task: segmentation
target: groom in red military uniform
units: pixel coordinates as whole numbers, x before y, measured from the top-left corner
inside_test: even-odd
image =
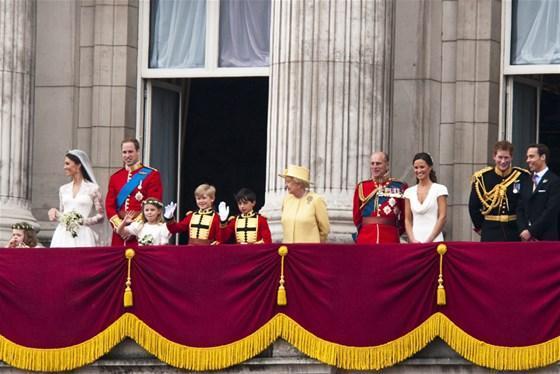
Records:
[[[408,185],[402,182],[388,177],[388,168],[389,156],[384,152],[376,152],[371,155],[371,167],[372,179],[361,182],[356,186],[353,203],[353,219],[358,231],[356,243],[361,244],[399,243],[399,237],[404,231],[404,203],[403,194]]]
[[[121,237],[115,232],[125,215],[129,212],[133,212],[140,214],[142,210],[142,202],[148,198],[155,198],[161,201],[162,197],[162,187],[159,171],[141,164],[139,160],[140,152],[140,145],[137,139],[131,138],[126,138],[121,143],[122,159],[124,163],[124,167],[117,171],[110,177],[106,201],[106,213],[113,228],[112,246],[120,246],[136,243],[136,238]]]

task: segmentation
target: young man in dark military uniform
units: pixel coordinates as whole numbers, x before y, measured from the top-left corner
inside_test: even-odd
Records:
[[[474,226],[474,230],[481,235],[481,241],[519,241],[516,210],[521,190],[521,186],[531,179],[529,173],[524,169],[512,166],[513,145],[507,141],[498,141],[494,147],[494,167],[489,166],[474,173],[472,180],[472,187],[469,202],[469,213]]]

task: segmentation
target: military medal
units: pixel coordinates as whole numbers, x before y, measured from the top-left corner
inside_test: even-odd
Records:
[[[513,185],[513,193],[515,194],[519,193],[520,189],[520,182],[516,181]]]
[[[142,182],[141,180],[137,188],[138,190],[138,191],[135,195],[135,199],[140,202],[141,202],[144,197],[142,193],[141,192],[142,186]]]

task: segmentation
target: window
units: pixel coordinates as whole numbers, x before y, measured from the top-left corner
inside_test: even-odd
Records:
[[[149,64],[150,68],[186,68],[205,67],[206,20],[206,1],[190,0],[175,1],[165,0],[152,0],[150,12],[150,57]]]
[[[504,74],[511,74],[560,73],[560,1],[544,0],[511,0],[504,2],[504,37],[503,41],[504,57]]]
[[[140,7],[141,31],[140,49],[143,78],[191,77],[250,76],[267,76],[269,63],[271,0],[153,0],[142,2]]]

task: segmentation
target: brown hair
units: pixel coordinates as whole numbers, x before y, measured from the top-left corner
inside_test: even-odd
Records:
[[[413,159],[413,165],[416,160],[422,160],[426,162],[428,166],[432,168],[430,171],[429,177],[432,182],[437,183],[437,179],[436,174],[433,168],[433,161],[431,157],[428,153],[424,152],[420,152],[415,155]],[[416,180],[417,184],[419,182],[417,178]]]
[[[126,143],[132,143],[137,151],[140,149],[140,145],[139,141],[135,138],[129,137],[131,138],[126,138],[121,141],[121,146]]]
[[[65,157],[69,159],[76,164],[80,166],[80,168],[79,169],[84,179],[90,182],[93,182],[91,178],[83,166],[81,162],[80,158],[69,152],[65,154]]]
[[[514,149],[514,148],[513,144],[508,141],[504,140],[500,141],[498,141],[494,146],[493,154],[496,155],[498,151],[502,150],[503,151],[507,151],[511,154],[509,155],[513,155]]]
[[[23,244],[27,245],[29,247],[36,247],[38,243],[37,233],[36,232],[30,224],[26,222],[19,222],[17,223],[12,225],[12,230],[22,230],[24,233]]]
[[[527,149],[532,148],[537,148],[537,149],[539,156],[545,155],[545,162],[548,163],[550,158],[550,152],[549,147],[544,144],[536,143],[538,144],[530,144],[527,148]]]

